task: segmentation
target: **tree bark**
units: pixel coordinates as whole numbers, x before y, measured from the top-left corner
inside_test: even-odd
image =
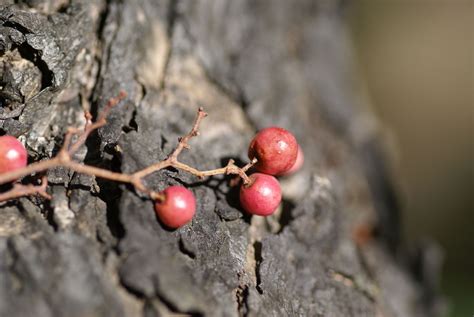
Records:
[[[174,231],[166,230],[156,219],[152,202],[126,186],[60,169],[48,171],[52,202],[29,196],[0,206],[0,316],[165,316],[174,313],[215,316],[423,316],[439,314],[442,304],[437,293],[438,250],[424,247],[415,257],[407,257],[400,244],[397,200],[380,146],[378,123],[368,107],[354,71],[351,40],[343,20],[344,6],[336,1],[230,1],[82,0],[10,1],[0,7],[0,54],[2,85],[0,111],[0,131],[25,140],[32,161],[52,157],[60,146],[67,127],[82,125],[84,107],[96,115],[110,98],[125,90],[129,97],[111,112],[107,125],[91,136],[79,157],[86,163],[130,173],[165,158],[189,128],[198,105],[210,113],[203,123],[200,136],[192,140],[191,149],[183,153],[183,161],[202,170],[224,166],[229,157],[245,164],[247,146],[256,130],[273,124],[293,131],[305,152],[306,164],[301,172],[281,180],[285,199],[277,215],[267,218],[249,217],[239,208],[235,190],[224,176],[203,180],[170,168],[146,178],[147,186],[159,191],[172,184],[184,184],[194,191],[198,202],[197,214],[191,224]]]

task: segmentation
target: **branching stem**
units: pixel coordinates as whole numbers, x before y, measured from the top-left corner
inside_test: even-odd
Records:
[[[86,123],[83,129],[69,128],[65,135],[63,144],[57,155],[50,159],[37,162],[20,169],[0,175],[0,184],[11,182],[33,174],[44,172],[50,169],[62,166],[75,172],[133,185],[136,190],[144,193],[153,199],[162,199],[161,194],[149,189],[143,184],[143,178],[164,168],[173,167],[190,173],[200,178],[224,174],[234,174],[240,176],[245,184],[251,182],[245,172],[256,163],[256,159],[239,169],[233,160],[229,160],[228,164],[224,167],[211,170],[202,171],[178,161],[178,157],[184,149],[189,149],[189,142],[191,138],[199,135],[199,127],[201,122],[208,114],[200,107],[190,132],[183,137],[179,138],[179,142],[173,152],[164,160],[151,165],[132,174],[119,173],[74,161],[74,155],[84,144],[91,133],[106,124],[106,119],[112,108],[127,96],[125,92],[121,92],[117,97],[110,99],[105,108],[94,123],[89,112],[85,112]],[[0,194],[0,202],[34,194],[38,194],[47,199],[52,199],[46,191],[47,187],[47,179],[44,175],[40,186],[15,184],[11,190]]]

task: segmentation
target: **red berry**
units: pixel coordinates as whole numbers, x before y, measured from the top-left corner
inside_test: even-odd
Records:
[[[292,174],[296,172],[303,166],[304,162],[304,155],[302,150],[300,146],[298,146],[297,158],[293,166],[286,172],[281,175],[288,175]]]
[[[160,193],[164,196],[164,200],[155,202],[155,211],[162,223],[171,228],[178,228],[189,222],[194,216],[196,208],[196,203],[194,195],[191,191],[182,186],[171,186]]]
[[[8,172],[25,167],[27,164],[27,152],[22,143],[18,141],[14,136],[5,135],[0,137],[0,173],[4,173]]]
[[[250,159],[257,158],[258,161],[255,166],[258,171],[272,175],[280,175],[290,170],[295,163],[297,156],[298,148],[298,144],[294,136],[288,131],[282,128],[276,127],[269,127],[258,132],[250,144],[248,154]]]
[[[266,216],[271,215],[276,210],[280,203],[281,199],[281,190],[280,185],[277,179],[270,175],[259,173],[255,173],[249,176],[251,181],[250,185],[242,185],[240,191],[240,202],[245,211],[251,214]]]

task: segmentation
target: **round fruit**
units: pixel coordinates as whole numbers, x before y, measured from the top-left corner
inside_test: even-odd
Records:
[[[266,216],[271,215],[276,210],[280,203],[281,199],[281,189],[278,180],[273,176],[261,173],[255,173],[249,176],[251,183],[248,185],[242,185],[240,191],[240,202],[245,211],[251,214]]]
[[[304,162],[304,155],[302,150],[300,146],[298,146],[297,158],[293,166],[286,172],[281,175],[290,175],[296,172],[303,166]]]
[[[288,131],[282,128],[276,127],[269,127],[258,132],[250,144],[248,154],[250,159],[257,158],[258,161],[255,166],[258,171],[272,175],[280,175],[290,170],[296,161],[298,149],[298,144],[294,136]]]
[[[155,211],[162,223],[171,228],[178,228],[191,221],[195,213],[196,207],[196,203],[194,195],[191,191],[182,186],[171,186],[161,192],[164,197],[163,201],[156,201],[155,206]]]
[[[12,136],[5,135],[0,137],[0,173],[4,173],[8,172],[25,167],[27,164],[27,152],[22,143]]]

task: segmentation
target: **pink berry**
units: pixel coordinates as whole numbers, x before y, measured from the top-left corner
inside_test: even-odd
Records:
[[[18,141],[14,136],[5,135],[0,137],[0,174],[8,172],[25,167],[27,164],[27,152],[22,143]]]
[[[251,214],[266,216],[271,215],[276,210],[280,203],[281,199],[281,189],[278,180],[273,176],[261,173],[255,173],[249,176],[251,181],[250,185],[242,185],[240,191],[240,202],[245,211]]]
[[[288,131],[282,128],[276,127],[269,127],[258,132],[250,144],[248,154],[250,159],[257,158],[258,162],[255,166],[258,171],[272,175],[280,175],[290,170],[296,161],[298,149],[298,144],[294,136]]]
[[[191,191],[182,186],[170,186],[160,193],[164,195],[163,201],[157,201],[155,204],[155,211],[162,223],[171,228],[178,228],[191,221],[195,213],[196,207],[196,203],[194,195]]]
[[[297,158],[293,166],[286,172],[281,175],[288,175],[292,174],[296,172],[303,166],[304,162],[304,155],[302,150],[300,146],[298,146]]]

